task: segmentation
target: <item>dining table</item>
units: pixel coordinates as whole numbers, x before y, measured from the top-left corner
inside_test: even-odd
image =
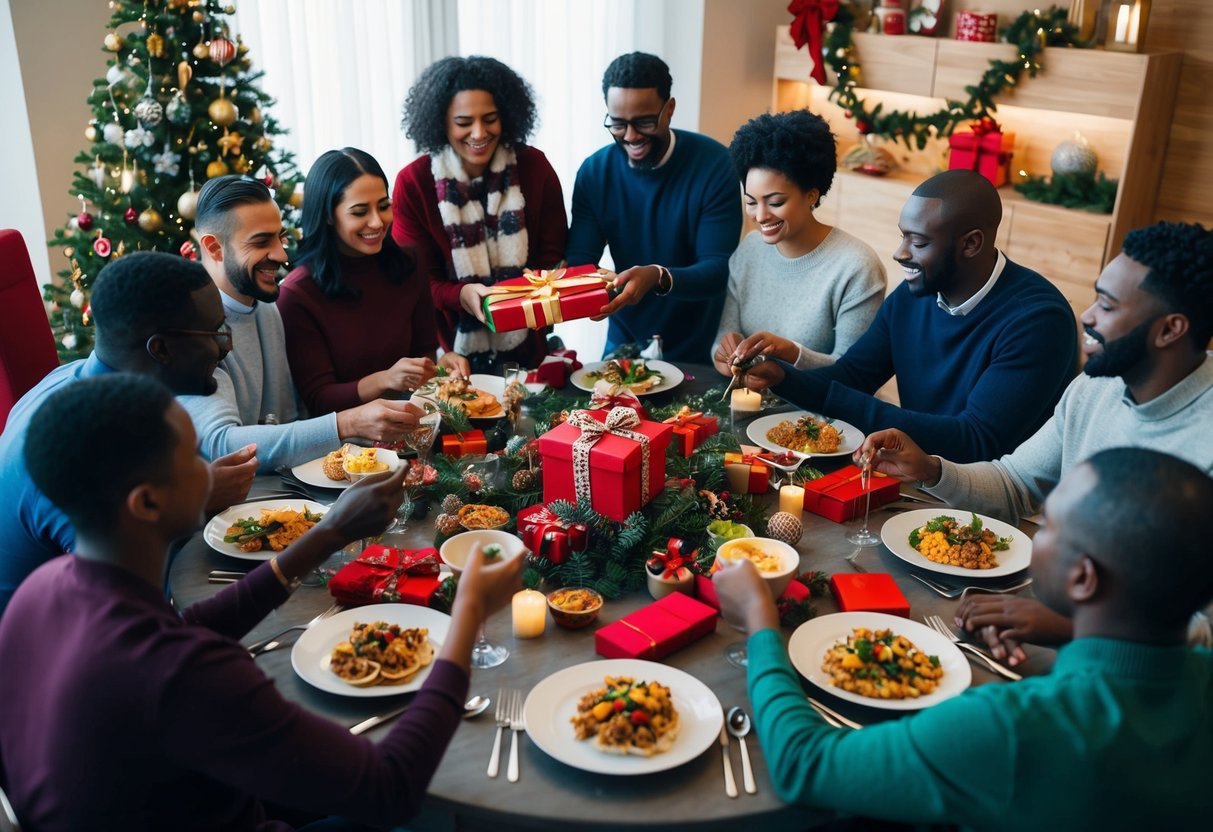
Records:
[[[756,731],[746,738],[758,790],[731,798],[725,794],[720,746],[714,743],[693,759],[671,769],[638,776],[621,776],[579,769],[554,759],[520,734],[518,783],[506,779],[503,748],[501,776],[490,778],[485,774],[496,731],[493,707],[482,715],[461,722],[430,785],[424,812],[409,828],[512,829],[705,829],[762,828],[766,830],[805,829],[836,819],[834,812],[785,804],[775,793]],[[858,549],[845,539],[863,523],[863,517],[840,524],[806,511],[802,516],[804,534],[796,545],[802,571],[888,573],[908,600],[913,620],[936,614],[951,624],[960,599],[942,597],[911,576],[941,577],[916,568],[881,545]],[[510,657],[498,667],[471,670],[470,692],[497,698],[503,688],[527,692],[559,670],[602,659],[595,651],[594,628],[564,630],[548,618],[545,632],[537,638],[514,638],[509,606],[488,618],[485,631],[491,641],[508,646]],[[286,646],[254,659],[284,697],[346,727],[407,704],[409,693],[380,698],[345,696],[319,690],[301,679],[292,668],[290,644],[298,633],[284,636]],[[689,674],[713,691],[724,709],[739,705],[749,710],[745,671],[726,661],[725,648],[745,636],[720,618],[713,632],[659,661]],[[216,552],[198,534],[180,546],[171,563],[168,581],[174,603],[183,608],[223,589],[209,578],[213,570],[242,571],[255,564]],[[334,603],[325,587],[304,585],[249,633],[243,642],[250,644],[309,621]],[[845,716],[866,725],[909,716],[909,712],[885,710],[847,701],[805,681],[806,692]],[[709,365],[686,365],[680,386],[644,400],[659,406],[727,382]],[[871,510],[869,525],[875,531],[905,510],[939,505],[930,495],[903,484],[900,500]],[[436,509],[384,543],[413,549],[434,545]],[[605,602],[595,626],[607,625],[653,602],[644,590]],[[747,418],[795,408],[775,399],[762,412],[722,417],[721,430],[733,430],[744,443]],[[1048,673],[1055,652],[1028,645],[1028,660],[1015,669],[1026,676]],[[277,473],[257,476],[248,499],[280,493],[283,483]],[[817,617],[839,611],[836,600],[828,593],[810,599]],[[973,661],[972,684],[1008,684],[1003,679]],[[827,472],[849,463],[850,458],[812,458],[811,465]],[[731,764],[741,784],[741,763],[737,740],[730,741]],[[317,489],[312,497],[322,503],[336,498],[338,491]],[[390,720],[365,734],[374,740],[390,730]],[[560,392],[571,399],[588,395],[570,386]],[[1025,520],[1019,530],[1030,538],[1036,527]],[[777,509],[775,490],[761,497]]]

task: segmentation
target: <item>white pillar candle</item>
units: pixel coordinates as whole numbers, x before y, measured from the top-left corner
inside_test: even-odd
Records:
[[[513,632],[517,638],[534,638],[542,635],[545,629],[547,608],[546,597],[541,593],[534,590],[523,590],[513,595],[512,604]]]
[[[1131,8],[1128,4],[1121,4],[1118,8],[1114,39],[1117,42],[1123,43],[1127,42],[1130,18]]]
[[[785,484],[779,489],[779,511],[793,514],[793,516],[800,517],[803,511],[804,503],[804,488],[800,486]]]
[[[746,389],[735,389],[731,395],[731,406],[733,410],[740,412],[755,412],[761,410],[761,395],[759,392]]]

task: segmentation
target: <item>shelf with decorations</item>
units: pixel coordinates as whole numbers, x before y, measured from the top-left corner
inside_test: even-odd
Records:
[[[1182,55],[1173,51],[1132,54],[1090,49],[1046,48],[1038,58],[1043,70],[998,96],[995,116],[1004,131],[1015,133],[1011,182],[1000,189],[1005,213],[997,244],[1013,259],[1044,274],[1058,285],[1078,313],[1091,302],[1093,285],[1103,265],[1118,252],[1126,231],[1152,222]],[[975,43],[932,38],[854,33],[852,43],[862,65],[862,95],[868,105],[926,114],[941,110],[948,99],[967,99],[965,87],[974,84],[994,59],[1015,60],[1016,46],[1003,43]],[[887,261],[900,240],[896,222],[903,203],[918,182],[947,167],[947,139],[931,138],[921,150],[896,140],[875,138],[871,141],[891,153],[899,167],[884,178],[841,169],[818,214],[824,222],[835,224],[867,241]],[[1030,175],[1048,175],[1054,148],[1080,133],[1098,157],[1098,171],[1120,182],[1112,213],[1104,214],[1030,201],[1010,186]],[[786,25],[776,30],[773,109],[779,112],[807,106],[827,120],[838,137],[840,154],[864,140],[852,119],[828,98],[834,79],[821,86],[810,79],[810,56],[795,46]]]

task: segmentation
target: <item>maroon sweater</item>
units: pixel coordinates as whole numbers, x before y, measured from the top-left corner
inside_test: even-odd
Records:
[[[361,289],[361,297],[326,297],[316,284],[307,265],[294,269],[282,284],[277,305],[283,321],[288,359],[296,390],[313,417],[362,405],[357,390],[358,381],[366,375],[387,369],[401,358],[434,357],[438,345],[434,312],[427,286],[427,277],[423,268],[405,277],[401,283],[392,283],[375,257],[340,257],[339,261],[346,284]]]
[[[285,825],[265,822],[260,800],[319,814],[337,814],[381,826],[402,823],[419,808],[430,780],[460,720],[469,677],[455,665],[438,660],[404,716],[378,745],[283,699],[236,640],[288,597],[266,562],[241,581],[176,615],[159,589],[119,568],[66,555],[44,564],[19,586],[0,624],[0,780],[25,828],[40,830],[270,830],[285,830]]]
[[[450,242],[439,213],[435,183],[431,169],[431,157],[424,154],[399,172],[392,195],[393,211],[392,237],[402,246],[411,245],[417,249],[420,261],[429,264],[430,286],[434,304],[438,314],[438,336],[444,349],[451,349],[460,308],[459,293],[461,286],[453,270]],[[526,266],[535,269],[556,267],[563,261],[567,234],[567,220],[561,186],[558,177],[542,152],[530,146],[516,148],[520,186],[525,202],[525,222],[528,235],[528,256]],[[546,354],[544,332],[535,332],[531,340],[532,352],[536,358]]]

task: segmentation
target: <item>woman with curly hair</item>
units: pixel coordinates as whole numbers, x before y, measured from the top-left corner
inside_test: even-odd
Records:
[[[309,171],[301,223],[302,236],[295,268],[283,282],[277,303],[283,321],[289,363],[294,383],[311,416],[347,409],[380,398],[398,398],[435,374],[434,356],[438,342],[426,271],[418,267],[412,250],[404,250],[387,234],[393,222],[386,175],[377,161],[364,151],[349,147],[324,153]],[[452,372],[468,373],[468,364],[461,355],[448,351],[438,362]],[[366,337],[372,327],[377,335]]]
[[[747,214],[759,227],[743,239],[730,259],[728,289],[713,356],[716,368],[727,377],[733,375],[730,363],[738,344],[750,337],[750,351],[772,348],[767,354],[805,369],[833,364],[869,327],[885,295],[886,272],[872,247],[846,232],[821,223],[813,214],[831,186],[836,170],[836,141],[824,119],[806,110],[761,115],[738,128],[728,151],[743,187]]]
[[[525,268],[552,268],[563,261],[567,226],[561,183],[543,153],[525,144],[537,121],[531,87],[508,66],[490,57],[447,57],[426,68],[406,97],[402,123],[405,133],[425,154],[399,172],[393,192],[393,235],[398,244],[415,246],[428,268],[432,297],[438,313],[438,337],[445,349],[467,355],[474,372],[494,371],[504,360],[534,367],[546,352],[546,333],[529,330],[495,333],[485,327],[481,301],[495,282],[519,276]]]

